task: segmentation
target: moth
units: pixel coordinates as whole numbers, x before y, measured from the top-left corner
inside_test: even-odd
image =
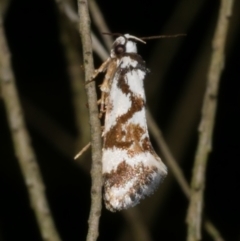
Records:
[[[100,86],[101,93],[100,106],[100,115],[105,114],[105,119],[103,133],[102,168],[104,193],[103,195],[105,203],[107,209],[113,212],[133,207],[139,203],[141,199],[152,194],[167,174],[167,168],[156,153],[153,148],[149,138],[145,109],[146,101],[144,86],[144,79],[148,71],[141,56],[137,54],[137,48],[136,43],[139,42],[145,43],[142,39],[126,34],[117,38],[113,44],[109,58],[94,72],[93,79],[101,72],[106,72],[103,82]]]

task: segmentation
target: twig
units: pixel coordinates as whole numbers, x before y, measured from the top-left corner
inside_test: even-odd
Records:
[[[88,150],[91,145],[90,141],[85,147],[83,147],[79,153],[75,155],[74,159],[76,160],[78,158],[85,152]]]
[[[211,150],[212,135],[217,104],[217,97],[219,81],[224,65],[224,48],[227,34],[229,19],[232,10],[233,0],[222,0],[220,8],[219,17],[213,42],[213,51],[207,80],[207,84],[202,111],[202,117],[199,128],[199,141],[194,162],[193,173],[191,183],[191,195],[187,218],[188,232],[187,241],[196,241],[201,239],[201,225],[202,221],[203,199],[205,183],[205,173],[208,157]]]
[[[87,236],[87,241],[94,241],[98,238],[98,233],[99,219],[101,214],[102,192],[102,180],[101,151],[101,128],[100,121],[98,117],[98,112],[97,99],[95,87],[95,83],[92,82],[85,86],[87,94],[88,100],[89,111],[90,119],[91,135],[92,157],[92,163],[91,176],[92,180],[91,195],[91,208],[88,223],[89,221],[89,228]],[[89,80],[92,75],[94,70],[93,66],[92,47],[91,40],[90,21],[88,9],[88,0],[78,0],[79,25],[79,29],[81,37],[83,49],[83,56],[85,71],[85,81]]]
[[[204,227],[207,232],[212,236],[213,240],[218,241],[224,241],[224,240],[221,236],[221,235],[214,225],[208,220],[205,217],[204,220]]]
[[[16,155],[20,165],[27,188],[32,208],[36,216],[40,231],[43,240],[48,241],[59,241],[61,240],[55,226],[45,193],[45,188],[35,154],[30,143],[30,138],[26,127],[22,109],[20,103],[17,90],[15,85],[15,81],[10,62],[10,55],[4,34],[2,18],[0,13],[0,84],[3,98],[6,110]]]
[[[190,186],[189,186],[185,177],[182,171],[174,157],[172,155],[167,144],[162,135],[161,131],[154,120],[150,112],[151,111],[147,111],[147,118],[149,130],[151,134],[154,138],[157,144],[163,155],[165,161],[166,161],[167,165],[171,170],[178,183],[182,189],[183,192],[188,199],[190,198]],[[216,241],[224,241],[224,240],[221,236],[221,235],[215,227],[211,222],[211,221],[205,218],[204,222],[204,226],[209,235]]]

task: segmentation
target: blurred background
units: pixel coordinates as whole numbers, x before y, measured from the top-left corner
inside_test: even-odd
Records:
[[[91,158],[89,149],[79,160],[72,160],[76,153],[89,142],[88,110],[84,87],[84,74],[80,38],[76,28],[75,16],[71,11],[77,12],[77,3],[66,0],[58,1],[44,0],[40,1],[22,0],[0,0],[0,10],[3,14],[6,38],[11,54],[12,66],[32,145],[38,161],[46,188],[46,193],[53,215],[54,220],[62,240],[85,240],[88,226],[87,220],[90,208],[90,174]],[[146,45],[138,44],[139,54],[145,59],[147,67],[151,70],[145,81],[145,85],[148,107],[162,132],[173,155],[182,169],[188,181],[191,181],[191,174],[198,137],[198,127],[201,115],[201,109],[212,49],[212,40],[216,25],[220,5],[220,1],[197,0],[193,1],[156,0],[140,1],[134,0],[117,2],[100,0],[96,2],[111,32],[126,33],[140,37],[167,34],[185,33],[186,37],[148,41]],[[230,241],[240,240],[240,166],[239,115],[240,93],[239,83],[240,75],[240,1],[235,1],[229,28],[225,52],[225,66],[221,79],[218,100],[218,106],[213,138],[213,149],[210,155],[207,171],[204,204],[204,210],[224,239]],[[4,103],[1,99],[0,104],[0,241],[25,240],[41,240],[39,229],[29,201],[28,194],[19,165],[14,153],[14,148],[8,124]],[[186,219],[188,200],[182,192],[170,169],[167,178],[154,195],[143,201],[135,208],[149,235],[149,240],[186,240]],[[111,213],[104,208],[101,218],[99,240],[136,240],[130,212]],[[96,24],[92,20],[92,31],[103,45],[102,35]],[[102,60],[99,54],[94,54],[95,67],[101,66]],[[161,157],[161,151],[152,137],[152,142],[157,152]],[[72,8],[67,17],[63,10],[69,4]],[[203,229],[203,240],[214,240],[206,233]],[[93,7],[91,13],[92,18],[97,15]],[[101,82],[101,77],[96,82],[97,87]]]

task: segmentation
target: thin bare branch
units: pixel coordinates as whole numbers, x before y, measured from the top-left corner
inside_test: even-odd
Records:
[[[206,231],[210,234],[213,239],[213,240],[218,241],[224,241],[224,240],[221,236],[221,235],[214,225],[207,219],[205,217],[204,222],[204,227]]]
[[[16,156],[19,162],[28,192],[32,208],[35,214],[39,227],[42,239],[46,241],[61,241],[60,237],[56,229],[45,193],[45,188],[35,154],[31,144],[30,138],[26,127],[22,109],[19,99],[17,89],[15,84],[15,80],[10,61],[10,55],[4,34],[2,18],[0,13],[0,84],[2,92],[2,96],[4,101],[9,124]]]
[[[91,198],[91,208],[88,223],[89,221],[89,228],[87,236],[87,241],[94,241],[97,239],[98,235],[99,217],[100,219],[102,204],[102,174],[101,157],[102,153],[101,148],[101,128],[100,121],[98,117],[97,97],[95,88],[95,84],[96,83],[92,82],[85,86],[87,94],[89,110],[91,134],[92,158],[91,179],[92,177]],[[82,42],[83,52],[83,56],[85,72],[85,81],[88,81],[91,77],[93,73],[94,69],[93,65],[92,48],[91,34],[89,13],[87,0],[78,0],[79,26],[79,30]]]
[[[83,147],[81,151],[80,150],[78,154],[76,154],[76,156],[74,158],[75,160],[80,157],[83,153],[87,151],[91,145],[90,141],[85,147]]]
[[[199,140],[194,163],[193,172],[191,183],[191,195],[187,218],[188,232],[187,241],[194,241],[201,240],[201,229],[202,219],[203,201],[205,182],[205,173],[208,157],[209,154],[212,148],[212,135],[214,126],[215,116],[217,105],[217,98],[219,82],[224,65],[224,50],[226,39],[229,21],[233,4],[233,0],[222,0],[220,8],[218,21],[213,41],[213,49],[210,66],[207,79],[207,84],[202,111],[202,117],[199,128]]]

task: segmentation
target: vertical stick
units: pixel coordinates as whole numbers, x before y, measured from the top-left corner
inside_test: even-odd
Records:
[[[95,241],[98,236],[98,230],[99,220],[101,213],[101,208],[102,196],[101,192],[102,186],[102,178],[101,171],[102,173],[101,158],[101,130],[100,121],[98,117],[98,112],[97,99],[95,87],[95,83],[92,82],[86,85],[86,89],[88,100],[89,111],[90,119],[91,137],[92,155],[92,163],[91,176],[92,180],[91,195],[91,208],[88,223],[89,221],[89,228],[87,237],[87,241]],[[85,72],[85,79],[86,81],[90,79],[93,73],[94,68],[93,67],[92,46],[90,26],[90,22],[88,6],[88,0],[78,0],[79,25],[79,29],[81,37],[83,49],[83,56]]]

